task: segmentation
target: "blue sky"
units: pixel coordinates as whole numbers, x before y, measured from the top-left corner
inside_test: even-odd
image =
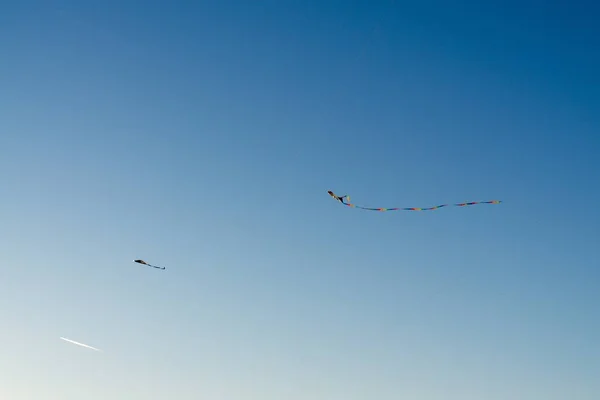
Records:
[[[109,2],[21,2],[5,5],[0,16],[0,159],[2,206],[0,213],[0,399],[176,399],[447,400],[591,400],[600,397],[598,260],[600,180],[599,53],[598,7],[590,3],[509,1],[498,5],[469,2],[329,1]],[[340,207],[326,194],[329,188],[367,206],[423,207],[448,202],[501,199],[502,205],[444,209],[428,213],[375,213]],[[60,335],[104,350],[101,354],[63,342]],[[136,257],[168,268],[164,271],[143,268],[131,262]]]

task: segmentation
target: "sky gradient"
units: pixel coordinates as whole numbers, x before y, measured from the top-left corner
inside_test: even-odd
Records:
[[[274,1],[124,2],[6,2],[0,11],[0,275],[0,398],[10,400],[155,399],[260,400],[597,400],[600,396],[599,264],[597,254],[600,237],[600,74],[600,6],[587,2],[506,1],[499,5],[478,2],[326,1]],[[441,203],[501,199],[504,204],[444,209],[427,213],[376,213],[339,206],[326,194],[329,189],[370,207],[426,207]],[[164,272],[132,263],[137,257],[167,268]],[[98,353],[61,340],[61,336],[104,350]]]

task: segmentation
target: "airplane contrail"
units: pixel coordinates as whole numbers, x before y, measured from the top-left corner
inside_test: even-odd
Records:
[[[91,349],[97,351],[103,351],[101,350],[88,345],[71,340],[63,337],[60,337],[60,339],[74,344],[77,345]]]

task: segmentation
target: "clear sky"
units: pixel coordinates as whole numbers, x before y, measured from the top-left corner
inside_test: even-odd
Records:
[[[0,20],[0,398],[10,400],[155,399],[260,400],[597,400],[600,396],[599,247],[600,231],[600,51],[599,7],[592,2],[507,1],[503,2],[302,1],[118,2],[24,1],[3,3]],[[418,213],[376,213],[339,206],[325,193],[329,188],[367,206],[425,207],[440,203],[500,199],[505,203]],[[132,263],[136,257],[168,268],[162,272]],[[98,353],[58,339],[63,336],[104,350]]]

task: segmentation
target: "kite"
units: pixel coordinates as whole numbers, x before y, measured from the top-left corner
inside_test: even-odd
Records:
[[[164,270],[166,268],[164,267],[160,267],[149,264],[142,260],[138,259],[139,260],[134,260],[134,262],[141,264],[158,269],[160,269]]]
[[[348,204],[344,202],[344,199],[347,199],[349,203],[350,199],[350,198],[348,195],[340,196],[335,195],[330,189],[328,192],[328,194],[336,200],[342,203],[343,204]]]
[[[444,204],[436,206],[425,208],[416,208],[412,207],[400,208],[374,208],[361,206],[350,203],[350,197],[347,195],[341,196],[337,196],[336,194],[329,190],[328,193],[331,197],[340,202],[340,203],[349,207],[362,209],[365,210],[385,212],[386,211],[429,211],[434,210],[445,207],[454,206],[461,207],[474,205],[479,204],[499,204],[503,202],[499,200],[482,201],[476,202],[470,202],[450,204]],[[347,198],[347,202],[343,200]]]

